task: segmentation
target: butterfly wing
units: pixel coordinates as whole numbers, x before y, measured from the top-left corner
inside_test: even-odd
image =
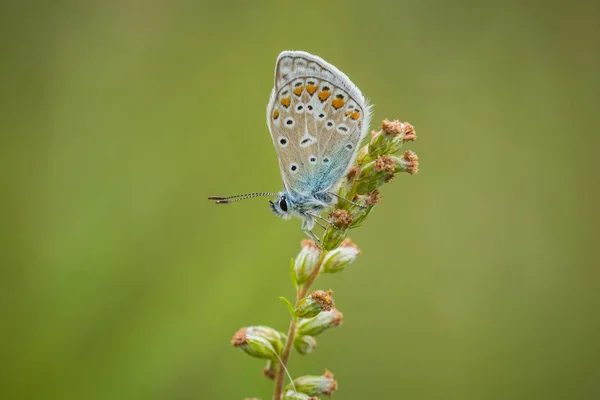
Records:
[[[319,57],[300,51],[284,51],[278,57],[275,72],[275,83],[267,109],[267,121],[277,154],[285,189],[293,196],[312,196],[332,189],[346,173],[356,158],[360,143],[369,129],[370,109],[359,89],[339,70]]]

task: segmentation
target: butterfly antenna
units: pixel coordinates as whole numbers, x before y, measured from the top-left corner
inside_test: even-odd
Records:
[[[211,196],[207,198],[210,200],[215,200],[216,204],[227,204],[256,197],[271,196],[277,196],[277,193],[267,192],[256,192],[254,193],[242,194],[231,196],[225,196],[227,197],[219,196]]]

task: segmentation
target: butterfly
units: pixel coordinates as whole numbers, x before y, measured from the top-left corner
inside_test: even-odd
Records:
[[[275,201],[269,200],[271,210],[278,216],[289,220],[293,215],[302,219],[302,230],[319,243],[317,236],[312,232],[316,220],[329,221],[319,215],[321,211],[333,205],[340,199],[358,205],[335,194],[344,177],[355,161],[360,145],[369,128],[371,109],[361,92],[343,72],[321,58],[303,51],[284,51],[277,57],[274,84],[267,107],[267,122],[277,155],[284,188],[279,193],[259,192],[225,197],[213,196],[208,198],[221,205],[259,196],[277,196]]]

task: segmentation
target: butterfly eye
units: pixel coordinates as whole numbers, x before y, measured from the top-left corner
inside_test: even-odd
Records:
[[[287,202],[285,198],[286,197],[282,197],[280,201],[279,202],[279,207],[280,207],[282,211],[286,212],[288,211],[288,207]]]

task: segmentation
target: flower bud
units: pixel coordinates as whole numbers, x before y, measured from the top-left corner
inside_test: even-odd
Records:
[[[289,390],[283,395],[283,400],[320,400],[316,397],[310,396],[306,394],[294,392],[293,390]]]
[[[396,167],[396,161],[391,157],[387,155],[377,157],[377,159],[365,165],[358,179],[357,188],[356,193],[362,195],[374,191],[379,187],[393,178]]]
[[[298,392],[304,393],[310,396],[317,396],[322,395],[331,396],[333,392],[337,390],[337,381],[333,380],[334,376],[330,371],[326,370],[322,376],[310,376],[310,375],[299,377],[293,381],[295,387]]]
[[[300,320],[298,324],[297,331],[299,335],[308,335],[315,336],[330,328],[338,326],[343,323],[343,314],[335,308],[329,311],[324,311],[320,313],[315,317],[307,319]]]
[[[418,171],[419,162],[418,164],[418,157],[414,151],[408,150],[401,157],[397,157],[393,156],[394,161],[396,164],[395,172],[407,172],[410,174],[416,174]]]
[[[372,192],[367,193],[364,197],[366,208],[357,211],[353,217],[353,221],[349,228],[356,228],[362,225],[362,224],[366,219],[372,210],[375,204],[377,204],[381,201],[381,197],[379,192],[380,191],[376,189]]]
[[[347,228],[352,222],[352,217],[349,212],[343,209],[334,209],[329,215],[330,219],[334,226],[338,228],[343,229]]]
[[[418,138],[417,137],[415,130],[413,126],[407,122],[403,122],[405,123],[401,123],[401,134],[398,136],[401,136],[402,141],[414,141]]]
[[[298,285],[304,284],[313,273],[318,263],[321,252],[318,246],[311,240],[306,239],[302,241],[302,248],[294,262],[294,268],[295,280]]]
[[[314,290],[309,296],[305,297],[299,301],[295,311],[296,316],[300,318],[310,318],[316,316],[322,311],[328,311],[332,309],[334,305],[334,301],[332,297],[332,291],[325,292],[321,290]]]
[[[396,120],[390,121],[386,119],[383,121],[381,131],[373,132],[369,146],[369,155],[371,159],[373,159],[381,155],[392,154],[398,151],[404,142],[416,140],[416,134],[413,126],[406,122],[402,123]]]
[[[268,379],[275,380],[279,371],[279,367],[280,365],[278,361],[268,360],[266,365],[262,372],[264,376],[268,378]]]
[[[254,357],[265,359],[277,360],[277,355],[283,350],[283,337],[279,332],[269,327],[261,326],[255,326],[251,327],[242,327],[233,337],[231,344],[235,347],[240,348],[248,354]]]
[[[372,210],[374,206],[368,206],[367,208],[359,210],[354,212],[353,221],[351,225],[350,224],[350,229],[353,229],[361,226],[364,222]]]
[[[367,162],[371,161],[369,154],[369,144],[367,144],[359,149],[356,160],[356,164],[361,165],[363,165]],[[349,179],[353,176],[351,175],[347,177]]]
[[[247,334],[259,337],[262,337],[269,341],[274,348],[279,355],[283,349],[285,341],[285,335],[274,329],[270,327],[266,326],[251,326],[247,328]]]
[[[335,273],[340,272],[349,264],[355,261],[360,252],[357,246],[348,238],[343,241],[339,247],[329,252],[325,257],[323,263],[323,272],[328,273]]]
[[[295,349],[301,354],[303,355],[307,355],[315,351],[318,343],[315,338],[311,336],[307,335],[300,335],[295,338],[293,345],[294,344]]]
[[[382,130],[377,131],[371,131],[371,139],[368,145],[368,152],[369,160],[373,160],[378,156],[386,153],[386,149],[389,145],[388,135]]]
[[[369,207],[370,206],[372,206],[381,202],[381,196],[379,190],[375,190],[375,191],[368,193],[366,196],[365,204]]]
[[[348,230],[347,228],[337,228],[330,225],[325,232],[323,239],[323,247],[327,250],[332,250],[338,247],[340,244],[346,237]]]
[[[372,191],[376,189],[384,183],[385,177],[378,176],[378,175],[374,169],[375,165],[375,161],[371,161],[363,166],[358,177],[356,185],[356,193],[362,195],[368,192]]]
[[[391,156],[387,155],[384,155],[377,158],[374,163],[374,168],[375,173],[384,172],[391,173],[395,173],[396,164],[395,160]]]

